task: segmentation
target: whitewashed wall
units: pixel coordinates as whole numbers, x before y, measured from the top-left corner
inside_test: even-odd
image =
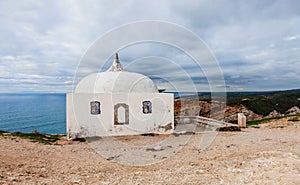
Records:
[[[155,93],[151,93],[143,94],[139,93],[123,94],[117,94],[99,93],[95,94],[77,93],[69,93],[67,96],[67,134],[69,139],[80,137],[107,136],[126,135],[130,135],[146,133],[153,133],[168,134],[173,132],[174,126],[174,117],[173,94]],[[114,125],[114,105],[120,103],[126,103],[129,107],[129,125]],[[93,115],[90,112],[90,101],[100,101],[101,114]],[[152,114],[143,114],[142,109],[142,101],[152,101]]]

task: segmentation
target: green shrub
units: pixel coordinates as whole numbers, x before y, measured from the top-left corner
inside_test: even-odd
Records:
[[[295,122],[300,121],[300,118],[298,117],[293,117],[289,119],[288,120],[288,121]]]
[[[59,135],[41,134],[37,132],[31,133],[27,133],[15,132],[10,134],[13,136],[14,136],[31,140],[33,142],[37,142],[45,144],[49,144],[49,145],[54,143],[60,139],[63,135]]]
[[[281,116],[279,117],[267,118],[259,120],[247,121],[247,126],[256,125],[269,122],[273,120],[277,120],[287,117],[285,116]]]

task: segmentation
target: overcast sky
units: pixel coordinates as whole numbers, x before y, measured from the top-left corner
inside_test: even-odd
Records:
[[[133,22],[147,20],[157,20],[169,22],[182,26],[194,33],[205,42],[216,58],[222,70],[226,85],[227,91],[254,91],[288,89],[300,88],[300,0],[257,0],[245,1],[241,0],[171,1],[113,1],[93,1],[89,0],[83,1],[52,0],[47,1],[27,0],[23,1],[13,0],[0,0],[0,92],[72,92],[72,84],[76,69],[82,57],[88,49],[97,39],[116,27]],[[189,91],[189,86],[185,87],[186,73],[190,76],[199,91],[209,91],[205,74],[193,66],[191,60],[185,53],[169,46],[155,43],[141,43],[120,50],[121,63],[129,70],[142,73],[155,79],[159,86],[164,87],[166,78],[169,84],[176,84],[182,87],[178,89]],[[101,71],[100,67],[91,71]],[[191,43],[191,48],[198,48]]]

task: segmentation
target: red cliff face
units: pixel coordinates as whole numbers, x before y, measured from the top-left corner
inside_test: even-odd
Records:
[[[211,108],[211,104],[207,102],[203,101],[191,100],[187,100],[187,101],[181,98],[182,99],[176,99],[174,102],[174,115],[177,116],[200,116],[209,117],[210,115]]]
[[[211,104],[209,95],[196,95],[184,96],[174,100],[174,116],[198,116],[209,117],[233,123],[237,123],[237,113],[243,113],[246,117],[247,121],[258,120],[264,118],[268,118],[289,115],[294,115],[300,113],[300,90],[290,90],[288,91],[269,92],[253,93],[240,93],[242,94],[237,93],[229,94],[227,97],[227,104],[222,104],[216,100]],[[202,101],[198,100],[201,99]]]
[[[184,98],[179,98],[174,101],[174,116],[195,116],[212,117],[216,119],[224,120],[224,121],[228,122],[237,123],[237,113],[242,113],[246,116],[248,121],[262,119],[263,117],[264,116],[253,113],[250,109],[249,111],[245,106],[241,105],[231,106],[224,106],[226,110],[219,108],[223,106],[221,106],[216,102],[215,103],[217,106],[213,109],[211,103],[205,101],[193,100],[187,100]],[[213,112],[213,115],[211,115],[211,112]]]

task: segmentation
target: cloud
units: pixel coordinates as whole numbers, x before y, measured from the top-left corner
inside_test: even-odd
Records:
[[[296,40],[300,38],[300,35],[292,35],[294,36],[289,36],[282,39],[286,41],[291,41]]]
[[[114,0],[105,2],[92,0],[84,1],[13,1],[4,0],[0,2],[0,81],[0,92],[35,91],[71,92],[72,88],[72,81],[81,57],[92,43],[98,38],[116,27],[133,21],[152,20],[162,20],[182,25],[193,32],[206,42],[208,46],[215,55],[224,74],[224,79],[229,90],[265,90],[299,88],[299,84],[296,79],[300,79],[300,43],[298,42],[300,33],[300,16],[299,12],[300,2],[291,0],[283,1],[261,1],[257,0],[249,2],[237,1],[204,1],[192,0],[187,2],[175,1],[152,1],[142,2],[131,0],[124,2]],[[192,79],[198,90],[205,91],[209,90],[206,74],[214,75],[214,69],[210,69],[209,73],[205,73],[195,62],[184,53],[176,48],[160,44],[144,44],[131,45],[120,51],[121,59],[128,70],[166,79],[187,92],[190,88],[185,81]],[[103,69],[100,69],[100,61],[105,58],[97,58],[97,50],[93,56],[88,60],[93,64],[81,67],[82,74],[104,70],[108,67],[111,60],[107,61]],[[166,34],[157,32],[167,38],[174,38],[189,39],[170,33]],[[189,40],[189,51],[195,49],[193,40]],[[160,85],[167,85],[167,82],[160,82]],[[116,40],[111,40],[106,44],[108,45]],[[136,30],[135,34],[144,34]],[[141,61],[145,59],[146,65]],[[151,68],[151,63],[156,66]],[[155,62],[151,62],[151,56]]]

